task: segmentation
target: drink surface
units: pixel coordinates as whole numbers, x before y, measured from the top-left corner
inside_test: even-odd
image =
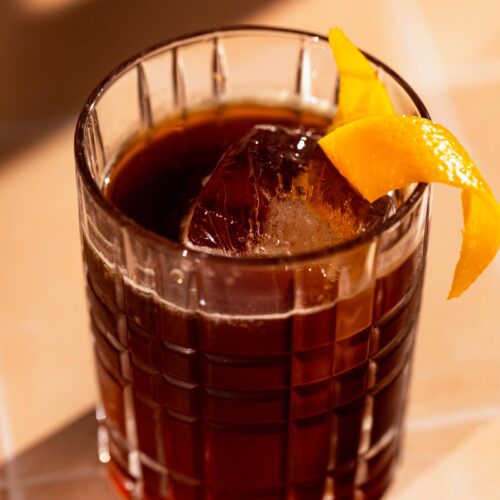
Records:
[[[159,133],[148,136],[138,148],[126,155],[112,173],[106,192],[108,197],[124,212],[141,225],[161,235],[189,246],[231,255],[292,255],[329,247],[355,237],[370,227],[380,223],[390,214],[393,204],[389,197],[384,197],[371,205],[358,195],[330,163],[317,143],[327,127],[327,120],[314,114],[270,107],[230,106],[222,110],[191,114],[183,123],[172,121]]]
[[[106,431],[111,473],[124,490],[133,483],[146,498],[191,499],[321,499],[330,494],[337,498],[378,498],[386,488],[399,452],[399,441],[424,269],[425,242],[423,237],[385,274],[351,296],[341,296],[336,280],[329,281],[323,306],[309,309],[296,307],[316,284],[325,284],[324,268],[276,270],[271,278],[276,300],[280,300],[281,315],[220,315],[181,309],[123,279],[123,295],[116,295],[117,270],[109,268],[84,238],[84,248],[100,389],[105,417],[101,422]],[[181,223],[225,149],[261,123],[305,128],[321,134],[328,124],[324,118],[291,110],[251,106],[233,106],[224,111],[193,114],[185,122],[171,121],[151,137],[140,140],[123,155],[113,172],[105,194],[122,211],[143,226],[178,242],[181,237]],[[248,291],[247,301],[256,301],[269,285],[269,275],[258,274],[240,279]]]
[[[249,132],[254,125],[265,123],[290,126],[300,125],[321,134],[329,124],[327,119],[314,114],[264,106],[248,105],[233,105],[224,110],[194,113],[185,120],[173,120],[168,122],[151,136],[147,136],[126,153],[113,170],[109,184],[106,190],[106,196],[122,211],[144,227],[175,241],[179,241],[181,221],[201,189],[203,179],[212,172],[222,154],[234,142]]]

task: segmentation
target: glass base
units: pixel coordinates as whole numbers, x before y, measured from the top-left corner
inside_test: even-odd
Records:
[[[140,461],[140,474],[134,473],[138,457],[137,452],[131,451],[127,453],[117,445],[105,425],[101,421],[98,433],[99,455],[100,460],[106,467],[107,476],[114,490],[120,498],[131,500],[205,500],[235,500],[234,496],[224,493],[209,492],[203,485],[181,485],[182,481],[167,477],[169,472],[146,457]],[[356,473],[335,477],[328,476],[316,484],[305,485],[302,493],[295,488],[293,493],[267,493],[245,496],[242,500],[374,500],[382,498],[392,482],[398,461],[400,448],[399,437],[393,436],[393,440],[387,440],[386,446],[382,446],[370,459],[370,463],[363,464],[357,468]],[[370,481],[356,484],[359,477],[366,474],[366,466],[372,467]]]

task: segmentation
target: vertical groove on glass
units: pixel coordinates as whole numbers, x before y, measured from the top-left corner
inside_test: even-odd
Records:
[[[111,245],[111,251],[113,264],[115,269],[114,276],[114,286],[115,302],[119,309],[124,310],[123,275],[119,267],[123,265],[122,241],[120,237],[122,231],[113,229],[112,229],[110,224],[103,232],[109,239],[109,245]],[[123,338],[123,331],[121,331],[119,335]],[[114,234],[108,234],[112,231]],[[123,317],[123,314],[119,315]]]
[[[373,398],[368,395],[365,400],[364,404],[362,420],[361,434],[358,452],[359,455],[363,455],[369,450],[370,446],[370,439],[373,422]]]
[[[86,160],[89,165],[90,171],[93,178],[97,180],[97,165],[96,154],[95,143],[90,122],[85,129],[85,152]]]
[[[91,136],[91,141],[95,163],[95,169],[93,173],[94,178],[97,183],[101,184],[101,179],[100,177],[106,165],[106,158],[104,145],[98,115],[95,107],[91,112],[89,118],[89,124]]]
[[[110,461],[109,440],[109,433],[105,425],[105,417],[99,417],[99,414],[104,410],[99,411],[99,406],[97,406],[96,414],[97,424],[97,436],[98,458],[101,463],[106,464]]]
[[[128,443],[130,447],[128,459],[129,472],[134,478],[141,479],[142,477],[142,470],[139,457],[136,428],[136,424],[134,414],[134,409],[132,387],[129,382],[123,389],[124,408],[125,412],[126,436]]]
[[[339,101],[340,85],[340,79],[338,74],[337,73],[334,84],[333,91],[332,101],[334,105],[334,109],[336,110],[338,106]]]
[[[336,459],[335,461],[338,438],[338,423],[336,418],[332,415],[332,424],[329,442],[328,445],[328,455],[327,472],[332,473],[336,466]]]
[[[363,483],[367,482],[369,478],[368,465],[366,459],[363,457],[358,460],[355,472],[354,485],[358,487],[363,485]]]
[[[302,100],[307,101],[312,93],[312,77],[310,53],[306,44],[307,43],[304,37],[301,42],[297,66],[295,90],[296,93]]]
[[[145,129],[149,129],[153,127],[152,110],[150,99],[149,87],[146,74],[143,66],[140,62],[137,66],[137,72],[138,94],[139,106],[142,124]]]
[[[190,329],[195,335],[193,341],[189,345],[197,355],[196,363],[198,371],[197,384],[199,388],[198,398],[199,408],[194,417],[199,419],[200,423],[199,430],[199,437],[200,441],[197,459],[199,463],[199,478],[200,482],[198,490],[199,498],[205,498],[209,495],[207,491],[208,461],[213,451],[207,438],[208,431],[206,425],[206,405],[203,400],[208,388],[203,376],[204,370],[204,359],[207,355],[207,349],[205,344],[202,340],[202,335],[204,335],[204,320],[199,313],[193,319]],[[195,261],[193,272],[190,273],[190,278],[189,297],[187,297],[187,301],[194,309],[203,310],[206,303],[204,297],[205,292],[203,267],[201,263]],[[188,257],[184,253],[183,257]]]
[[[81,179],[80,175],[77,175],[76,178],[77,195],[78,201],[78,209],[80,225],[81,229],[80,234],[80,239],[83,244],[83,233],[86,233],[88,231],[87,226],[87,219],[85,215],[87,211],[85,206],[84,189]]]
[[[172,48],[172,71],[173,95],[174,104],[176,108],[181,110],[184,115],[186,108],[186,94],[185,79],[184,72],[182,64],[182,60],[177,47]]]
[[[143,491],[143,477],[138,440],[135,414],[134,399],[132,383],[132,376],[130,368],[130,352],[127,352],[128,361],[121,363],[122,375],[127,381],[127,385],[123,389],[123,401],[125,417],[125,425],[126,437],[129,445],[128,456],[128,471],[134,479],[132,494],[132,498],[141,498]],[[118,264],[115,279],[115,293],[117,305],[121,310],[117,326],[119,330],[119,336],[124,339],[128,337],[126,332],[127,326],[127,308],[124,295],[124,277],[130,273],[129,264],[129,260],[135,254],[130,244],[128,230],[122,228],[120,232],[121,238],[116,237],[114,255],[115,253],[115,260]]]
[[[218,99],[226,92],[227,72],[227,66],[225,56],[224,47],[219,37],[215,37],[213,41],[212,64],[212,89],[214,97]]]

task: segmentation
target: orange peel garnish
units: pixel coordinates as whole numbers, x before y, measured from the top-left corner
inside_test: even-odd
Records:
[[[353,46],[337,28],[330,32],[330,41],[340,72],[341,86],[344,90],[339,99],[340,121],[333,121],[333,131],[321,139],[319,143],[326,155],[339,171],[361,195],[371,202],[390,191],[419,182],[438,182],[461,188],[464,225],[462,246],[448,298],[458,297],[472,284],[495,256],[500,246],[500,205],[469,155],[453,134],[444,127],[424,118],[390,114],[384,99],[381,105],[382,112],[377,114],[377,107],[373,104],[381,95],[380,87],[373,85],[370,75],[366,77],[369,82],[364,93],[355,88],[353,92],[346,90],[351,81],[350,77],[346,80],[344,75],[368,75],[367,64],[371,66],[360,51]],[[366,105],[366,112],[362,118],[360,110]],[[386,99],[388,93],[383,89]]]
[[[332,123],[332,130],[355,119],[368,116],[389,115],[394,114],[394,109],[384,86],[378,77],[375,68],[338,27],[329,31],[329,40],[337,66],[340,79],[339,83],[338,108]]]

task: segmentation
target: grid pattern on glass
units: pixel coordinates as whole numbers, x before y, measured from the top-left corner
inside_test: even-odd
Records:
[[[196,498],[209,494],[214,498],[244,497],[261,498],[321,498],[322,494],[373,493],[386,487],[397,454],[424,266],[429,195],[424,194],[390,230],[355,248],[281,267],[275,263],[246,269],[239,263],[207,259],[166,244],[128,224],[119,224],[79,172],[79,187],[83,246],[102,405],[110,469],[117,482],[131,494],[155,497]],[[87,122],[84,144],[88,166],[96,184],[102,187],[108,168],[130,138],[185,110],[250,97],[332,111],[334,94],[334,67],[324,40],[279,32],[277,45],[287,52],[278,69],[284,84],[267,83],[268,73],[236,69],[236,54],[259,47],[259,35],[268,43],[272,33],[244,32],[208,34],[147,55],[122,72],[100,97]],[[248,292],[258,281],[263,301],[248,308]],[[410,97],[399,98],[402,113],[418,112]],[[266,56],[261,50],[244,61],[252,67]],[[399,83],[386,76],[391,92],[398,92]],[[391,267],[384,267],[386,252],[392,252]],[[116,107],[129,116],[113,115]],[[329,70],[319,67],[328,57]],[[220,272],[233,279],[223,283]],[[411,244],[400,244],[408,233]],[[276,52],[268,62],[275,67]],[[122,106],[132,98],[135,106]]]
[[[416,314],[419,306],[423,259],[417,250],[404,266],[417,272],[405,283],[415,283],[407,289],[398,285],[403,266],[377,282],[373,289],[313,313],[254,320],[215,318],[201,314],[191,315],[176,311],[129,286],[125,285],[125,311],[105,302],[108,298],[92,284],[100,282],[104,267],[89,270],[89,291],[100,383],[111,441],[121,453],[110,451],[112,459],[127,470],[127,437],[125,388],[132,388],[139,449],[142,455],[142,466],[157,474],[158,489],[149,493],[153,495],[164,495],[166,486],[193,489],[192,494],[214,485],[231,494],[278,492],[316,488],[329,475],[334,479],[335,491],[353,487],[355,481],[361,486],[376,479],[378,473],[395,458],[414,335]],[[395,306],[383,304],[379,310],[366,312],[365,305],[373,301],[373,296],[381,296]],[[121,359],[130,358],[130,374],[126,374]],[[125,322],[126,338],[120,340],[120,322]],[[383,310],[383,316],[375,322],[374,315]],[[323,446],[325,440],[332,443],[329,450]]]

